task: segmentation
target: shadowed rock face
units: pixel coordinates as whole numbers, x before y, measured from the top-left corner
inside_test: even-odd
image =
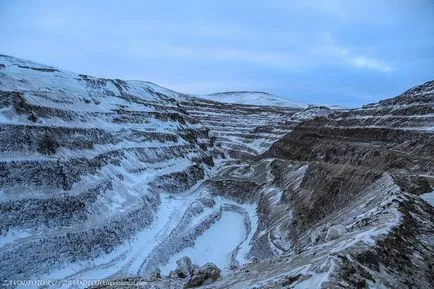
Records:
[[[433,208],[420,201],[415,195],[432,191],[434,170],[434,135],[432,131],[433,122],[431,116],[434,105],[434,82],[429,82],[406,92],[397,98],[382,101],[377,104],[301,123],[291,132],[273,144],[260,158],[276,158],[280,160],[273,168],[276,173],[275,183],[283,190],[282,199],[292,210],[292,226],[288,230],[291,235],[294,249],[299,253],[310,250],[316,252],[310,246],[320,243],[326,231],[325,242],[330,231],[330,224],[347,229],[353,225],[370,227],[375,218],[369,217],[362,218],[351,225],[341,218],[352,218],[347,210],[375,190],[377,195],[361,207],[360,213],[368,209],[363,206],[375,204],[380,215],[387,214],[387,207],[397,206],[400,222],[388,235],[374,246],[363,249],[349,246],[344,250],[351,258],[338,254],[337,265],[339,269],[329,273],[329,284],[361,289],[371,283],[391,288],[413,285],[422,288],[432,288],[433,242],[426,240],[433,237]],[[298,187],[289,186],[287,181],[292,179],[285,167],[295,163],[306,164],[307,168]],[[392,194],[396,200],[389,203],[387,195],[394,191],[400,192]],[[373,188],[373,184],[381,185],[381,189]],[[342,230],[341,235],[350,235]],[[379,198],[377,204],[374,198]],[[420,262],[419,257],[425,260]]]
[[[275,143],[271,147],[262,157],[273,157],[310,163],[301,187],[314,191],[308,208],[300,208],[300,214],[304,214],[308,220],[318,220],[318,216],[309,217],[309,211],[319,213],[334,210],[345,202],[351,201],[351,197],[365,186],[379,178],[384,172],[388,172],[396,182],[404,190],[418,194],[428,191],[434,170],[434,135],[431,129],[425,127],[425,120],[431,116],[423,107],[434,106],[434,83],[432,82],[410,90],[401,96],[356,110],[333,115],[328,118],[319,118],[305,122],[296,127],[293,131]],[[386,127],[365,125],[366,122],[385,124],[388,117],[384,112],[390,112],[402,111],[401,105],[412,107],[421,107],[424,112],[419,111],[418,116],[410,125],[407,121],[408,115],[400,115],[395,112],[395,120],[391,122]],[[347,119],[356,118],[359,114],[364,116],[357,125],[347,125]],[[396,120],[401,118],[401,123]]]
[[[434,81],[411,89],[400,96],[352,110],[334,111],[324,107],[299,108],[221,103],[178,93],[147,82],[105,79],[65,72],[54,68],[6,56],[0,57],[0,279],[85,279],[104,278],[143,284],[137,288],[171,288],[206,286],[213,288],[348,288],[376,287],[381,288],[433,288],[434,209],[418,196],[434,189],[434,136],[433,131]],[[228,211],[241,220],[242,242],[233,248],[224,265],[193,266],[195,255],[184,259],[181,278],[176,270],[167,277],[159,269],[188,247],[194,246]],[[219,232],[223,239],[211,240],[217,249],[235,232]],[[117,288],[109,285],[98,288]]]

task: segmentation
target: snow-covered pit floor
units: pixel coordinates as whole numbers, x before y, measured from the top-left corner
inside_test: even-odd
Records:
[[[193,264],[201,266],[208,262],[212,262],[220,268],[225,268],[229,267],[231,260],[231,256],[236,247],[245,240],[247,233],[244,223],[243,216],[235,212],[227,211],[223,211],[220,219],[195,240],[194,246],[185,248],[170,258],[169,262],[160,268],[163,275],[167,275],[171,271],[176,270],[176,261],[185,256],[187,256],[191,259]]]
[[[433,191],[429,193],[422,194],[420,197],[431,205],[434,206],[434,191]]]

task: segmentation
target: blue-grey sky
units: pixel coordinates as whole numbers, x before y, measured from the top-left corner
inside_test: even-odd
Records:
[[[253,1],[220,0],[210,1],[140,1],[81,1],[46,1],[0,0],[0,53],[25,58],[77,72],[104,77],[147,80],[179,91],[193,93],[207,93],[232,90],[259,90],[310,103],[330,103],[355,106],[394,96],[410,87],[434,78],[434,0],[354,1],[343,0]]]

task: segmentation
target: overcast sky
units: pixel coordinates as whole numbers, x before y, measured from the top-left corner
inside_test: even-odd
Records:
[[[227,1],[223,0],[207,1],[78,1],[38,1],[0,0],[0,53],[24,58],[76,72],[104,77],[146,80],[183,92],[204,93],[233,90],[259,90],[310,103],[329,103],[355,106],[394,96],[412,86],[434,79],[434,0],[390,1],[287,1]]]

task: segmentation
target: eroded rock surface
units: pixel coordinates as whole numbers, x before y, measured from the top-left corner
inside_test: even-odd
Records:
[[[177,266],[176,271],[175,271],[179,278],[186,278],[191,277],[192,274],[194,270],[193,265],[190,258],[188,257],[184,257],[182,258],[176,262]]]
[[[212,263],[208,263],[198,269],[195,269],[187,282],[185,286],[187,288],[193,288],[209,284],[217,280],[220,276],[221,271],[217,266]]]

